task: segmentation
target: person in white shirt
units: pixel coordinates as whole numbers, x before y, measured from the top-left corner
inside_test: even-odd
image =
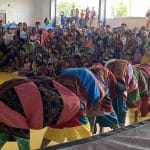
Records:
[[[28,38],[27,31],[23,29],[24,30],[20,30],[20,37],[22,40],[26,40]]]
[[[14,35],[10,32],[10,28],[8,28],[7,31],[3,37],[5,42],[5,46],[9,46],[13,40]]]

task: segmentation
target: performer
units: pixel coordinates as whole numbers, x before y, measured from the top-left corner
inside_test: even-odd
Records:
[[[105,97],[105,90],[90,71],[84,68],[78,68],[76,69],[67,69],[62,72],[61,77],[58,78],[57,81],[51,79],[47,77],[17,78],[8,81],[0,85],[0,129],[1,133],[0,140],[0,149],[8,141],[10,137],[15,138],[18,143],[20,150],[26,150],[30,149],[29,142],[29,129],[41,129],[49,125],[48,131],[52,132],[46,132],[45,136],[46,144],[48,140],[52,140],[60,142],[66,138],[70,141],[79,139],[91,136],[91,131],[87,115],[87,108],[90,113],[95,115],[100,113],[100,103]],[[74,80],[76,84],[71,84],[69,82]],[[72,79],[75,74],[76,80]],[[76,89],[73,91],[72,85]],[[61,129],[57,133],[56,129]],[[42,147],[45,143],[43,140]],[[67,132],[59,132],[64,130]],[[65,76],[70,75],[70,78]],[[70,132],[68,133],[68,127]],[[63,82],[64,84],[66,87],[63,86]]]
[[[59,77],[55,80],[60,83],[75,93],[80,99],[80,110],[78,114],[72,120],[68,121],[65,125],[65,127],[61,125],[57,126],[49,127],[48,128],[45,134],[41,147],[44,147],[48,145],[50,141],[54,141],[60,143],[64,142],[66,137],[67,141],[72,141],[91,136],[92,135],[87,114],[90,114],[90,118],[91,117],[102,114],[103,113],[101,109],[101,103],[106,97],[106,91],[102,85],[102,83],[98,81],[92,73],[88,69],[84,68],[72,68],[64,70]],[[68,114],[69,115],[70,111]]]
[[[115,88],[117,85],[117,81],[115,77],[111,71],[100,64],[94,64],[90,69],[94,74],[98,80],[99,81],[102,83],[105,88],[106,93],[107,97],[107,99],[103,100],[103,102],[101,106],[104,113],[103,115],[99,116],[96,117],[95,128],[96,130],[96,124],[97,122],[100,126],[100,134],[102,131],[102,127],[109,127],[113,129],[119,128],[119,123],[118,118],[115,111],[114,110],[112,104],[112,99],[114,99]],[[95,133],[97,132],[94,129]]]
[[[73,118],[75,119],[80,109],[80,101],[78,97],[72,92],[57,82],[47,77],[36,77],[32,78],[16,78],[8,81],[0,85],[0,150],[6,142],[11,138],[14,138],[18,142],[19,150],[29,150],[30,148],[29,144],[30,140],[29,139],[30,135],[29,130],[34,129],[38,130],[43,128],[47,126],[54,126],[61,125],[65,127],[67,122]],[[70,112],[68,113],[65,112]]]
[[[141,104],[140,108],[141,116],[144,117],[148,115],[149,115],[150,95],[150,65],[148,64],[143,64],[139,65],[136,65],[136,71],[138,72],[139,78],[138,82],[139,86],[139,90],[141,98]]]
[[[111,70],[111,71],[114,75],[115,76],[117,81],[117,85],[115,90],[116,90],[114,94],[115,94],[115,98],[113,100],[113,106],[118,117],[120,126],[124,126],[125,124],[125,123],[127,108],[126,102],[127,98],[127,93],[136,90],[138,87],[137,81],[134,76],[133,74],[133,70],[132,66],[128,61],[119,59],[113,59],[106,62],[106,67]]]

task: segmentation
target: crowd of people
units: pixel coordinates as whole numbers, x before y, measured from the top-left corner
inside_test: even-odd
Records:
[[[26,23],[18,23],[18,29],[15,31],[9,28],[4,32],[0,30],[0,69],[3,71],[18,71],[19,74],[25,75],[36,75],[57,76],[60,72],[66,68],[75,67],[90,67],[93,63],[98,62],[103,63],[108,60],[114,58],[120,59],[124,59],[128,60],[132,64],[138,64],[144,59],[149,58],[150,42],[150,33],[144,26],[139,29],[135,28],[131,30],[128,29],[126,24],[124,22],[120,27],[112,29],[110,25],[103,26],[99,28],[87,28],[87,25],[83,28],[79,29],[72,25],[71,28],[58,28],[46,30],[40,28],[40,23],[36,21],[35,27],[29,28]],[[0,29],[2,29],[2,24],[0,24]]]

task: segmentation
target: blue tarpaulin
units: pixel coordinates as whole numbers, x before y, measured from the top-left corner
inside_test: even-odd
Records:
[[[5,28],[16,29],[18,28],[18,25],[15,23],[8,23],[10,24],[6,24],[5,27]]]
[[[54,27],[50,24],[46,25],[45,23],[41,28],[46,29],[44,30],[54,29]]]

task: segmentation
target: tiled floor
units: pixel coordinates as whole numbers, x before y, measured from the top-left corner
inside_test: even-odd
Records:
[[[32,150],[35,149],[39,148],[41,141],[42,140],[45,129],[39,131],[31,130],[31,148]],[[4,82],[5,81],[15,77],[16,76],[11,73],[1,72],[0,73],[0,83]],[[134,115],[133,110],[130,109],[128,112],[127,117],[126,123],[127,125],[132,124],[134,119]],[[13,143],[9,143],[5,144],[5,145],[2,150],[17,150],[17,145],[14,141]],[[143,118],[139,116],[139,121],[147,119],[149,119],[150,117],[145,117]],[[109,131],[109,128],[105,128],[104,130],[105,132]]]

